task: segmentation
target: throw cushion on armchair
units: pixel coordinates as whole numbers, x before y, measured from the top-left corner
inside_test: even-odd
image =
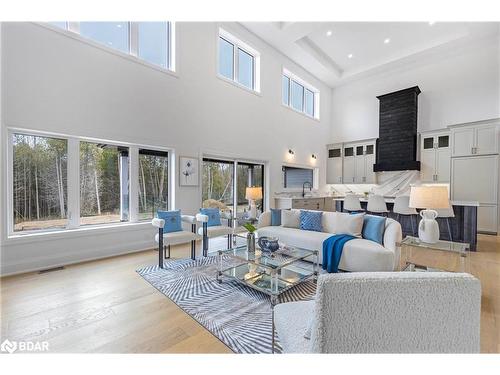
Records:
[[[208,227],[215,226],[222,226],[221,221],[220,210],[217,208],[201,208],[200,211],[201,214],[207,215],[209,219],[208,220],[207,225]]]
[[[169,233],[173,232],[182,231],[181,214],[180,210],[167,211],[163,211],[157,210],[157,217],[165,221],[164,227],[163,229],[165,233]]]

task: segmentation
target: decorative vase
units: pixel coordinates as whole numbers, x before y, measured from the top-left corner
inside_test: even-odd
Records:
[[[247,235],[247,251],[250,253],[254,253],[255,251],[255,233],[251,232],[250,231]]]
[[[432,210],[427,209],[420,212],[421,219],[418,230],[419,238],[422,242],[433,244],[438,242],[440,235],[439,226],[436,220],[435,220],[438,215],[438,211]]]

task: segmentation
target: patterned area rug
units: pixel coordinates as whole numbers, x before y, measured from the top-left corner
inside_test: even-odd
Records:
[[[266,294],[257,291],[225,277],[222,283],[216,282],[217,260],[216,255],[195,260],[185,259],[167,261],[162,270],[157,266],[151,266],[136,270],[142,277],[196,320],[236,353],[272,353],[272,313],[270,299]],[[281,296],[280,302],[285,302],[311,299],[315,292],[315,284],[310,280],[289,290]],[[275,352],[280,352],[279,342],[276,335]],[[230,258],[224,261],[229,262]]]

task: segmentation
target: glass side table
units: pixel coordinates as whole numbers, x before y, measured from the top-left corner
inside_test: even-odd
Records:
[[[438,271],[461,272],[470,273],[469,244],[441,240],[433,244],[423,242],[417,237],[408,236],[400,243],[401,249],[400,271]]]

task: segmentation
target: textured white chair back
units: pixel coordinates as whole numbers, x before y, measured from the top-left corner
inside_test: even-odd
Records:
[[[410,197],[408,196],[397,196],[395,199],[394,204],[393,211],[395,214],[406,215],[417,215],[417,210],[414,208],[410,208],[409,205],[409,201]]]
[[[311,351],[315,353],[478,353],[480,348],[481,282],[471,275],[462,273],[434,272],[374,272],[368,273],[354,272],[321,275],[318,280],[311,334]]]
[[[388,211],[386,203],[384,197],[380,195],[370,195],[368,199],[367,211],[369,212],[378,213],[387,213]]]
[[[455,216],[453,208],[450,201],[450,205],[449,208],[441,209],[437,209],[434,211],[438,212],[438,217],[441,218],[454,218]]]
[[[361,205],[360,202],[359,197],[353,194],[347,194],[344,200],[344,210],[349,211],[362,211]]]

